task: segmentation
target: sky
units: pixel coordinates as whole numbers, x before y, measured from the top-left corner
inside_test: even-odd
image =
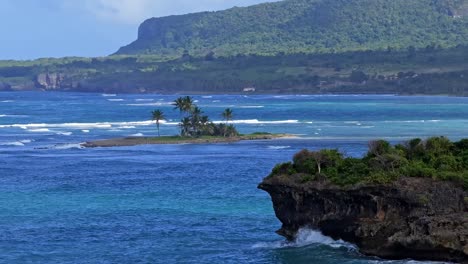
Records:
[[[236,6],[246,6],[275,0],[0,0],[0,60],[10,59],[21,60],[50,57],[81,56],[91,57],[104,56],[114,53],[120,47],[130,43],[137,38],[137,31],[139,24],[148,18],[190,13],[195,12],[220,10]]]

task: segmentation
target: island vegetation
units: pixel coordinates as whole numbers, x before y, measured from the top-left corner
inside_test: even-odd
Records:
[[[417,138],[393,146],[385,140],[370,141],[368,153],[362,158],[347,157],[335,149],[327,149],[316,151],[303,150],[294,155],[292,162],[278,164],[272,171],[269,177],[280,177],[292,179],[302,183],[325,180],[340,186],[352,185],[360,183],[379,184],[385,184],[393,182],[402,177],[417,177],[453,181],[461,184],[468,190],[468,139],[463,139],[454,143],[445,137],[434,137],[424,140]]]
[[[195,144],[218,143],[235,142],[243,140],[268,140],[270,139],[292,137],[290,135],[284,134],[273,134],[265,132],[257,132],[249,134],[240,134],[237,130],[233,123],[229,123],[234,119],[233,109],[227,108],[220,115],[224,120],[224,122],[215,123],[196,105],[192,97],[187,96],[177,98],[173,103],[174,109],[179,111],[181,119],[178,125],[180,129],[180,135],[160,136],[160,126],[166,119],[165,113],[159,109],[152,111],[152,119],[155,123],[157,130],[157,137],[129,137],[99,140],[83,143],[82,146],[90,148],[95,147],[106,147],[129,146],[141,145],[164,144]]]

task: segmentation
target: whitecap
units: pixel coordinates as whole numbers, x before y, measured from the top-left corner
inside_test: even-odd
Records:
[[[155,103],[140,103],[130,104],[126,104],[126,106],[157,106],[172,105],[172,103],[166,102],[157,102]]]
[[[154,101],[154,99],[135,99],[136,102],[149,102]]]
[[[207,99],[213,98],[213,96],[202,96],[202,98]]]
[[[103,97],[113,97],[117,96],[117,94],[102,94]]]
[[[299,121],[297,120],[288,120],[270,121],[260,121],[257,119],[252,119],[248,120],[237,120],[229,121],[229,124],[292,124],[299,123]],[[214,121],[214,123],[225,123],[225,121]]]
[[[0,102],[4,103],[11,103],[16,101],[13,100],[4,100]]]
[[[35,140],[28,139],[24,139],[26,140],[20,140],[19,142],[23,143],[24,144],[30,143],[34,141]]]
[[[136,137],[141,137],[145,135],[141,133],[135,133],[137,134],[133,134],[129,136]]]
[[[126,101],[123,99],[106,99],[109,101],[113,102],[117,102]]]
[[[254,105],[252,106],[240,106],[237,108],[250,109],[254,109],[263,108],[266,106],[259,106],[261,105],[256,106],[258,105]]]
[[[89,130],[80,130],[84,133],[89,133],[91,131]]]
[[[214,100],[212,101],[213,103],[222,102],[220,100]]]
[[[29,132],[34,132],[39,133],[50,132],[50,130],[46,128],[40,128],[36,129],[28,129]]]
[[[325,236],[320,232],[309,228],[301,228],[298,232],[296,238],[292,241],[283,241],[263,242],[257,243],[252,246],[252,248],[272,248],[274,249],[279,248],[298,247],[302,247],[312,245],[326,245],[333,248],[338,248],[343,247],[351,249],[356,249],[355,246],[342,240],[335,240],[329,237]]]
[[[67,149],[82,149],[84,148],[82,144],[84,143],[75,143],[71,144],[67,143],[68,144],[58,144],[53,147],[54,149],[58,149],[62,150]]]
[[[287,149],[291,147],[292,146],[269,146],[266,148],[270,149],[275,150]]]
[[[23,118],[28,117],[30,116],[24,115],[13,115],[5,114],[1,114],[0,117],[10,117]]]
[[[56,134],[58,135],[69,136],[73,134],[72,132],[57,132]]]
[[[24,146],[24,143],[20,142],[21,141],[17,141],[13,142],[1,142],[0,145],[3,146]]]
[[[118,129],[133,129],[137,127],[134,126],[120,126],[122,127],[118,127]]]

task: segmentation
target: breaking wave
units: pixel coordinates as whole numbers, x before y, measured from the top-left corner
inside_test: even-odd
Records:
[[[292,146],[269,146],[266,148],[270,149],[275,150],[287,149],[291,147]]]
[[[351,249],[357,249],[353,244],[348,243],[341,240],[333,240],[332,238],[325,236],[320,232],[309,228],[301,228],[298,232],[296,239],[293,241],[285,241],[263,242],[257,243],[252,246],[252,248],[267,248],[274,249],[281,248],[302,247],[312,245],[326,245],[330,247],[337,248],[343,247]]]

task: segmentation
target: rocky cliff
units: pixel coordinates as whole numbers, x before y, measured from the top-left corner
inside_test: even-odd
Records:
[[[450,261],[468,263],[468,193],[453,183],[438,181],[426,178],[403,178],[391,184],[385,185],[362,185],[344,188],[332,185],[324,181],[301,183],[287,177],[276,176],[267,178],[258,187],[271,195],[276,215],[283,224],[278,233],[288,239],[294,239],[300,227],[309,227],[322,231],[324,235],[356,244],[363,254],[376,256],[388,259],[403,259],[408,258],[420,260]]]

